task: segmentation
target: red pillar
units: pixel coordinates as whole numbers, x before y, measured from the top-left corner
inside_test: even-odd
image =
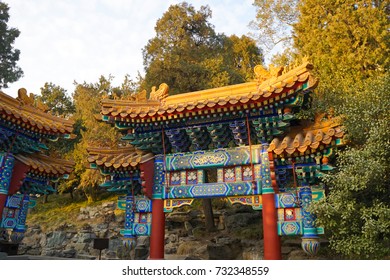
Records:
[[[3,210],[5,206],[6,202],[8,196],[11,195],[15,194],[19,189],[26,175],[30,168],[29,166],[17,160],[14,161],[14,162],[11,179],[9,185],[8,194],[0,194],[0,222],[1,224]]]
[[[31,168],[27,165],[17,160],[15,160],[14,167],[12,172],[12,176],[8,193],[11,195],[15,194],[20,188],[22,184],[25,177],[26,177],[27,173],[30,169]]]
[[[264,194],[262,196],[263,210],[262,208],[263,222],[264,258],[266,260],[281,260],[281,252],[280,237],[277,231],[277,211],[275,207],[275,202],[274,193]]]
[[[4,194],[0,194],[0,223],[1,225],[2,217],[3,210],[4,208],[6,203],[7,197],[8,196]]]
[[[165,221],[164,204],[164,200],[160,199],[152,199],[152,223],[151,227],[150,250],[150,259],[155,260],[160,259],[164,259],[164,254],[165,232]]]

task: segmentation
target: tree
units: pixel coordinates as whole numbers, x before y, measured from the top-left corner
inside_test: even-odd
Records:
[[[253,80],[255,77],[253,69],[257,65],[262,65],[264,61],[263,55],[261,49],[256,45],[256,41],[251,38],[247,36],[243,35],[239,37],[233,34],[233,35],[224,38],[222,55],[223,57],[223,67],[225,67],[227,73],[229,74],[230,78],[229,84],[234,84],[241,83]]]
[[[75,119],[80,121],[82,128],[80,132],[81,136],[80,142],[76,144],[72,157],[76,163],[74,173],[76,182],[72,181],[69,185],[71,186],[78,185],[79,189],[83,191],[89,202],[97,200],[97,193],[101,176],[92,170],[85,168],[89,165],[86,160],[88,156],[87,152],[87,148],[92,146],[99,147],[107,147],[116,148],[118,144],[119,134],[115,128],[97,120],[95,116],[100,114],[100,101],[102,97],[113,91],[111,83],[113,77],[104,78],[102,75],[97,83],[90,83],[76,84],[76,88],[73,97],[76,111],[74,115]]]
[[[0,2],[0,88],[7,88],[9,83],[17,81],[23,74],[22,69],[15,64],[19,60],[20,52],[18,49],[14,49],[13,45],[16,38],[20,35],[20,31],[15,28],[9,28],[7,25],[9,18],[9,8],[7,4],[3,2]]]
[[[47,105],[50,113],[57,116],[65,117],[69,117],[75,113],[75,108],[71,96],[68,95],[65,89],[52,83],[48,83],[46,82],[42,88],[41,86],[41,94],[36,98],[41,101]]]
[[[272,49],[281,42],[284,47],[292,45],[292,34],[293,24],[298,20],[298,0],[292,0],[288,1],[282,0],[255,0],[253,5],[257,7],[256,20],[251,22],[251,27],[259,32],[255,36],[258,40],[261,46],[268,50]]]
[[[325,227],[329,234],[331,248],[348,258],[357,259],[382,259],[390,255],[390,160],[389,162],[390,152],[389,146],[390,142],[390,116],[388,112],[390,105],[390,76],[388,72],[384,77],[376,77],[366,80],[364,90],[354,90],[354,95],[346,97],[341,110],[345,117],[344,124],[348,131],[349,138],[353,143],[344,151],[339,152],[336,172],[325,177],[325,181],[330,188],[330,192],[326,198],[312,206],[314,212],[317,216],[317,222]]]
[[[87,147],[104,147],[117,148],[120,140],[120,133],[113,127],[109,126],[103,122],[97,120],[95,116],[100,116],[101,104],[100,106],[101,97],[110,98],[133,95],[137,88],[137,83],[131,80],[129,76],[125,76],[124,80],[120,87],[116,87],[112,86],[112,76],[107,77],[101,76],[98,82],[94,83],[89,83],[75,84],[76,88],[73,95],[75,109],[74,118],[77,124],[79,124],[79,130],[81,137],[80,141],[76,144],[71,156],[76,163],[74,173],[74,177],[63,185],[64,190],[71,189],[77,187],[85,193],[89,203],[97,199],[98,188],[102,178],[96,170],[88,169],[87,152]]]
[[[382,1],[348,0],[344,1],[322,0],[307,0],[300,2],[298,6],[299,12],[298,21],[294,25],[294,44],[300,55],[309,56],[323,78],[340,74],[341,78],[346,75],[357,81],[386,71],[390,65],[390,59],[389,52],[390,48],[389,31],[390,2],[388,0]]]
[[[293,52],[295,56],[308,56],[315,67],[315,75],[321,80],[312,99],[312,107],[303,113],[300,117],[312,117],[316,113],[327,113],[343,117],[349,140],[347,149],[338,153],[336,173],[326,176],[325,180],[330,189],[327,198],[313,205],[313,211],[317,214],[318,222],[326,228],[332,249],[348,258],[381,258],[389,254],[389,173],[388,150],[389,137],[388,128],[390,124],[388,114],[390,92],[388,87],[389,79],[389,35],[390,1],[359,1],[305,0],[299,2],[292,13],[296,15],[291,21],[293,40]],[[281,14],[275,18],[283,17],[283,9],[275,9],[280,0],[262,1]]]
[[[236,36],[228,37],[222,34],[216,34],[213,27],[208,21],[212,14],[209,6],[202,6],[198,12],[188,3],[184,2],[176,5],[171,5],[166,13],[158,20],[155,28],[156,36],[150,40],[143,50],[144,64],[146,74],[143,87],[148,89],[165,81],[170,87],[170,94],[174,94],[200,90],[243,82],[250,76],[247,72],[250,66],[262,62],[263,58],[261,52],[256,46],[255,42],[246,36],[240,38]]]

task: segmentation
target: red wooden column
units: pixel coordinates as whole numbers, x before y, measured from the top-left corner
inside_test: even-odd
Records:
[[[263,221],[263,229],[264,251],[264,260],[281,260],[281,252],[280,237],[277,231],[277,212],[275,206],[275,194],[263,194],[262,197],[263,207],[262,211]]]
[[[0,194],[0,223],[1,225],[2,217],[3,209],[4,209],[6,202],[8,196],[4,194]]]
[[[6,201],[8,196],[11,195],[15,194],[19,189],[23,182],[23,180],[26,176],[26,175],[30,168],[29,166],[17,160],[12,159],[14,158],[12,157],[14,156],[8,155],[8,161],[13,160],[13,166],[12,170],[10,171],[9,172],[9,168],[3,167],[4,171],[1,178],[3,178],[1,182],[1,183],[5,183],[6,181],[5,176],[6,178],[6,174],[10,174],[10,179],[8,187],[8,192],[9,193],[5,194],[5,186],[2,187],[4,187],[0,193],[0,221],[1,223],[3,209],[4,209]]]
[[[150,259],[155,260],[160,259],[164,259],[164,254],[165,232],[165,221],[164,204],[164,200],[160,199],[152,199],[152,223],[151,227],[150,250]]]
[[[153,199],[154,172],[154,159],[150,160],[140,164],[141,177],[142,181],[143,191],[146,196],[152,200],[152,221],[151,226],[150,249],[150,259],[164,259],[165,232],[165,220],[164,205],[164,201],[161,197]]]
[[[12,174],[12,177],[9,189],[9,195],[12,195],[16,193],[20,188],[23,182],[23,181],[27,174],[30,169],[31,168],[27,165],[16,159],[15,162]]]
[[[268,186],[262,189],[262,199],[263,207],[262,211],[263,219],[263,229],[264,251],[264,260],[281,260],[281,250],[280,237],[277,231],[277,210],[275,206],[275,195],[278,191],[274,169],[274,164],[273,157],[272,153],[268,153],[269,166],[270,178],[272,184],[272,188]]]

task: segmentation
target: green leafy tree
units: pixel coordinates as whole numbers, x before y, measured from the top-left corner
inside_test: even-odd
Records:
[[[323,200],[313,205],[313,211],[317,215],[318,223],[324,226],[329,231],[331,248],[348,258],[357,259],[375,259],[388,258],[390,254],[390,151],[389,147],[390,141],[390,117],[388,111],[390,107],[390,74],[383,77],[375,77],[367,80],[363,89],[354,90],[354,94],[345,98],[341,110],[345,117],[344,125],[348,131],[348,135],[352,144],[344,151],[339,152],[338,156],[337,171],[333,174],[327,176],[325,180],[330,189],[328,196]]]
[[[170,94],[174,94],[205,89],[243,82],[250,76],[247,72],[251,66],[263,62],[262,54],[253,40],[245,36],[240,37],[234,36],[229,37],[215,33],[213,26],[209,23],[212,13],[208,6],[202,6],[198,12],[188,3],[184,2],[179,4],[170,6],[167,12],[158,20],[155,28],[156,36],[150,40],[143,50],[144,64],[146,74],[143,87],[148,88],[166,82],[170,87]]]
[[[388,112],[390,95],[388,86],[389,50],[389,27],[390,1],[361,1],[299,0],[289,13],[293,17],[288,17],[293,39],[292,51],[288,54],[293,56],[308,56],[310,61],[314,63],[316,75],[320,80],[312,101],[312,107],[303,113],[301,117],[313,117],[315,113],[327,113],[343,117],[349,140],[347,149],[338,153],[336,173],[326,177],[326,183],[331,188],[327,198],[314,205],[313,210],[317,215],[319,223],[326,228],[330,239],[331,248],[348,258],[382,258],[389,255],[389,153],[388,144],[390,140],[388,130],[389,124]],[[265,9],[260,15],[267,19],[267,8],[278,14],[269,20],[282,19],[286,14],[280,7],[281,0],[257,1],[255,3],[266,3]],[[281,64],[290,60],[280,55],[278,59]]]
[[[20,35],[20,31],[15,28],[11,28],[7,25],[9,18],[9,7],[5,2],[0,2],[0,88],[7,88],[9,83],[17,81],[23,74],[22,69],[15,64],[19,60],[20,52],[18,49],[14,49],[13,45],[16,38]]]
[[[86,159],[88,158],[87,148],[91,146],[100,147],[117,147],[120,136],[116,129],[104,123],[97,120],[96,118],[100,113],[101,108],[100,103],[102,96],[107,96],[112,90],[112,77],[105,78],[102,75],[97,83],[90,83],[76,84],[76,88],[73,97],[76,110],[75,115],[75,119],[80,121],[82,128],[80,132],[81,136],[80,142],[76,144],[72,156],[76,164],[74,172],[75,181],[69,182],[69,188],[77,184],[79,189],[83,191],[89,202],[97,201],[98,188],[100,180],[99,174],[93,170],[87,169],[88,163]]]
[[[356,81],[368,77],[382,73],[388,69],[390,62],[389,52],[390,48],[389,31],[390,1],[364,1],[348,0],[344,1],[322,0],[306,0],[299,3],[299,15],[298,20],[294,27],[294,45],[301,55],[309,56],[320,73],[322,78],[331,75],[338,74],[342,77],[347,75]]]
[[[41,101],[47,105],[49,112],[56,116],[65,117],[71,117],[75,112],[75,108],[71,96],[67,94],[67,91],[63,88],[52,83],[47,83],[41,88],[41,92],[37,99]]]
[[[89,202],[98,200],[99,186],[101,182],[101,176],[97,170],[89,169],[87,159],[88,155],[87,150],[88,147],[105,147],[116,148],[120,140],[120,134],[116,129],[97,119],[100,115],[101,106],[100,102],[102,98],[118,98],[132,95],[136,92],[139,82],[134,82],[127,74],[122,84],[118,88],[112,85],[112,76],[107,77],[101,76],[98,82],[94,83],[88,83],[76,84],[76,88],[73,95],[75,109],[74,118],[79,127],[80,141],[76,144],[71,156],[76,163],[75,167],[74,176],[63,185],[63,191],[68,191],[77,188],[85,194]]]

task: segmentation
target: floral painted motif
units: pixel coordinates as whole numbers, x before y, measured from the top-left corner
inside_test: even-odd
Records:
[[[170,185],[180,185],[181,181],[180,172],[171,172],[170,175]]]
[[[196,184],[198,183],[197,176],[197,171],[187,171],[187,184]]]
[[[236,180],[235,177],[235,169],[233,168],[225,168],[224,171],[224,181],[227,182],[234,182]]]
[[[251,181],[252,179],[252,168],[250,166],[246,166],[242,168],[242,180],[245,181]]]

